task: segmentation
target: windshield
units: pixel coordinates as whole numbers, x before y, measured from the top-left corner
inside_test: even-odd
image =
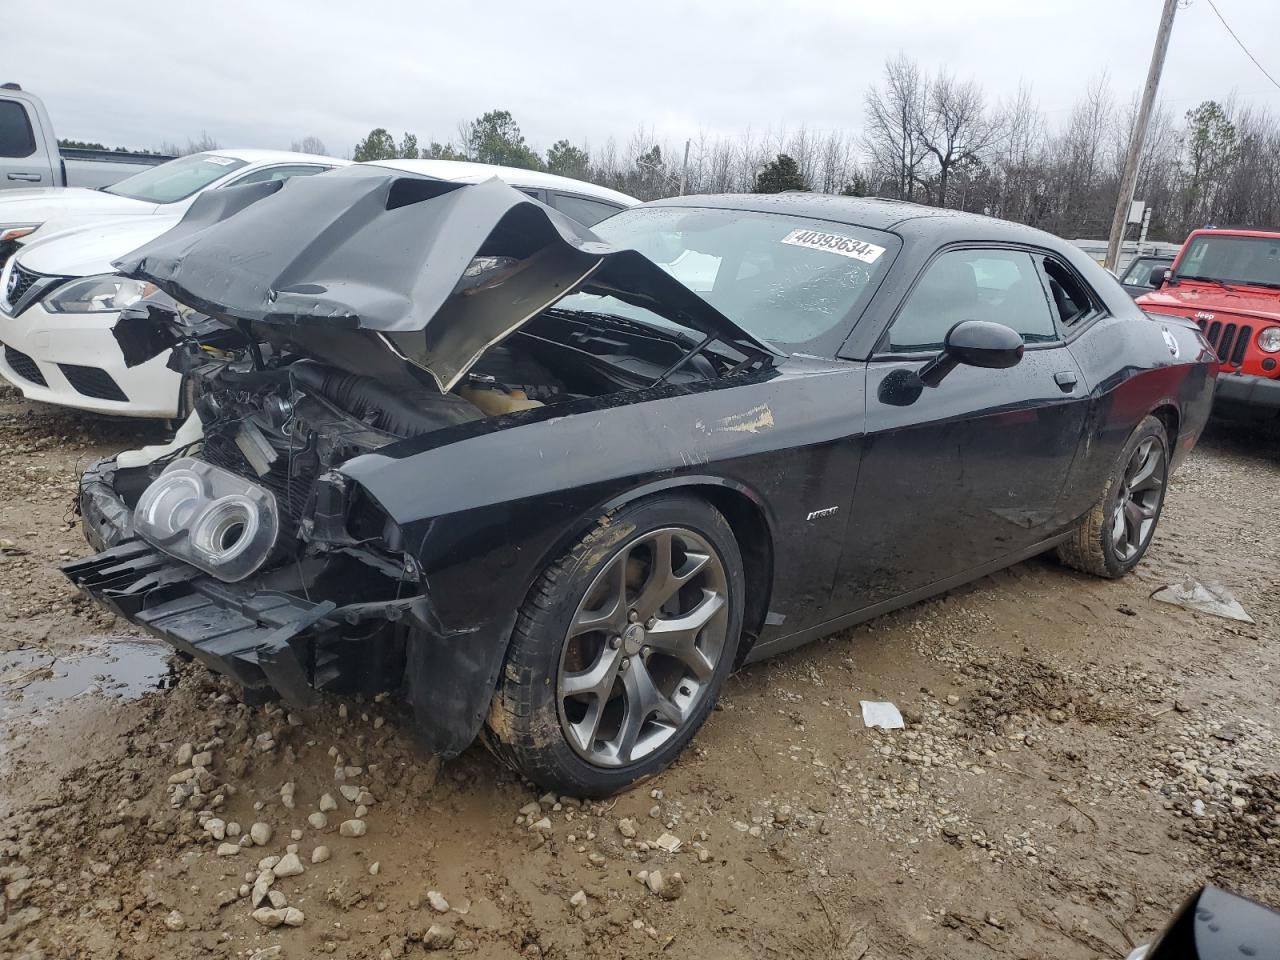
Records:
[[[784,215],[711,208],[653,207],[625,211],[595,225],[592,231],[611,243],[638,250],[754,336],[790,351],[802,349],[841,327],[846,317],[876,289],[900,243],[894,237],[874,230]],[[609,296],[576,293],[558,301],[556,309],[606,313],[669,328],[672,324],[646,309]]]
[[[1225,235],[1201,235],[1192,240],[1178,264],[1177,279],[1201,279],[1280,288],[1280,237],[1252,237]]]
[[[159,204],[170,203],[187,198],[233,171],[246,165],[246,161],[210,153],[200,153],[184,157],[156,166],[104,188],[106,192],[142,201]]]

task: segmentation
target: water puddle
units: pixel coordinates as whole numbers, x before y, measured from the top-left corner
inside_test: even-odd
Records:
[[[115,697],[137,697],[147,692],[172,686],[176,677],[168,660],[172,651],[166,644],[141,640],[116,640],[105,638],[95,647],[90,646],[67,655],[56,655],[47,650],[32,648],[0,653],[0,723],[18,718],[29,718],[85,694],[99,694]]]

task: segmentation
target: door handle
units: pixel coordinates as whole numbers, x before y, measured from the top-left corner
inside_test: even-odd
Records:
[[[1054,374],[1054,379],[1058,386],[1065,392],[1072,392],[1078,383],[1077,375],[1071,371],[1061,371]]]
[[[27,173],[8,173],[7,178],[12,181],[40,182],[42,175]]]

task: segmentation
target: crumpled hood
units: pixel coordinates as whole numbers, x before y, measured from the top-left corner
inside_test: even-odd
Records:
[[[1268,293],[1258,288],[1241,287],[1237,290],[1229,290],[1216,284],[1204,284],[1182,279],[1173,287],[1166,286],[1138,298],[1137,303],[1144,309],[1158,312],[1174,310],[1190,315],[1199,313],[1226,314],[1273,323],[1280,323],[1280,289]]]
[[[369,176],[296,178],[202,193],[177,226],[114,263],[127,276],[152,282],[176,300],[226,322],[286,326],[293,341],[301,342],[308,327],[371,331],[399,355],[428,371],[443,391],[450,390],[485,350],[574,289],[609,292],[756,356],[777,354],[637,251],[608,244],[582,226],[497,179],[471,185],[371,171]]]

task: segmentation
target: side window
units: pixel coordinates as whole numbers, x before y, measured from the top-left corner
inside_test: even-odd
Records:
[[[13,158],[24,158],[33,155],[36,150],[34,134],[24,104],[10,100],[0,100],[0,157]]]
[[[1069,327],[1094,311],[1094,299],[1072,272],[1059,262],[1049,257],[1040,257],[1057,322],[1064,328]]]
[[[1046,342],[1058,339],[1052,316],[1034,261],[1029,254],[1021,251],[982,249],[963,249],[943,253],[928,266],[895,319],[888,333],[888,349],[893,352],[937,351],[941,348],[947,332],[962,320],[986,320],[1004,324],[1019,332],[1026,342]]]
[[[615,205],[582,197],[563,194],[554,194],[554,204],[557,209],[571,218],[586,226],[592,226],[602,220],[619,212],[621,208]]]
[[[302,165],[284,165],[264,168],[251,172],[229,184],[236,186],[269,181],[284,180],[297,176],[309,176],[325,172],[330,168],[318,165],[304,164]]]

